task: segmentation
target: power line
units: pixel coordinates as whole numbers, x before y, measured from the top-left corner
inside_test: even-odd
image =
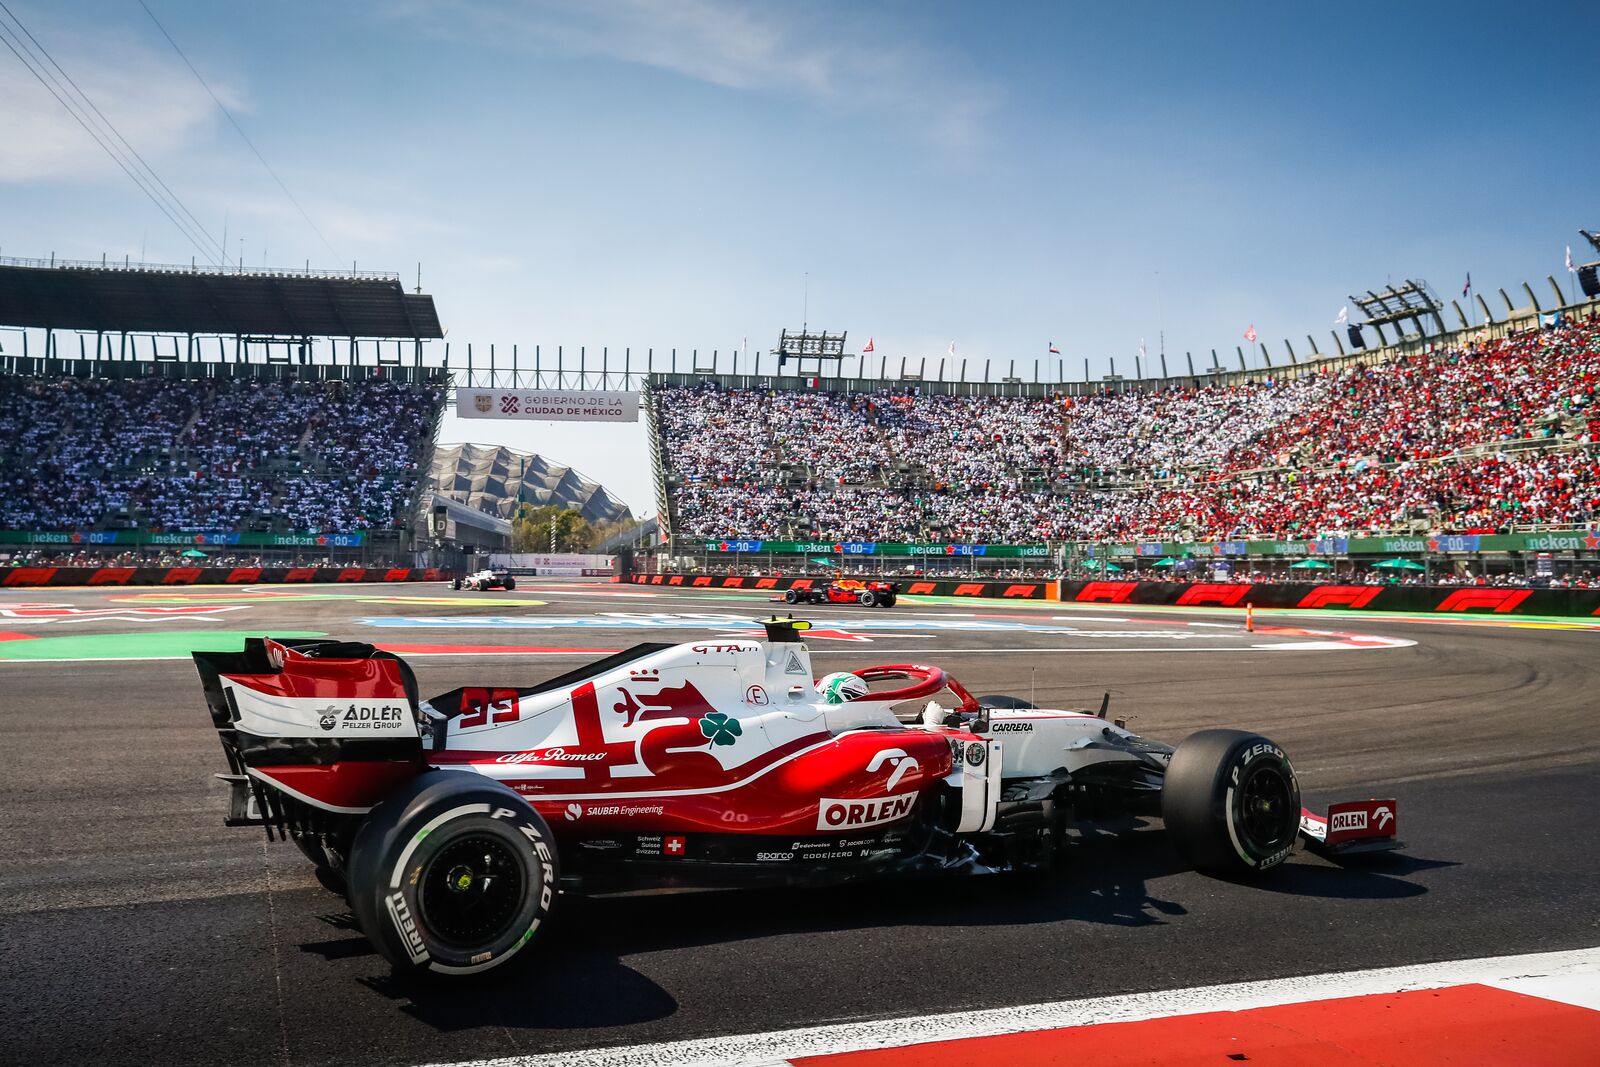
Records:
[[[47,77],[48,72],[35,67],[37,60],[26,49],[5,24],[0,21],[0,42],[5,45],[74,119],[173,224],[207,259],[215,259],[215,253],[202,247],[196,237],[148,185],[141,175],[137,174],[125,156],[105,140],[103,136],[87,122],[73,102],[62,95],[65,90],[58,90]]]
[[[171,45],[239,135],[244,141],[303,219],[337,261],[342,258],[323,234],[281,178],[196,68],[181,48],[143,0],[139,0],[140,5],[158,29]]]
[[[54,68],[77,95],[75,99],[63,85],[40,64],[40,69],[68,99],[77,105],[77,111],[83,112],[84,104],[98,118],[105,128],[137,163],[143,170],[146,180],[160,187],[172,205],[187,219],[188,225],[192,230],[204,236],[211,246],[222,251],[222,260],[227,259],[225,250],[187,208],[182,201],[164,182],[154,170],[121,134],[114,124],[110,122],[98,108],[93,101],[60,65],[4,2],[0,0],[0,7],[39,53]],[[195,242],[194,233],[189,229],[180,226],[191,241]],[[75,115],[83,125],[87,118],[87,112],[82,115]],[[38,59],[30,51],[29,55],[37,65]],[[19,46],[22,40],[15,38],[15,31],[11,31]],[[58,101],[63,98],[58,95]],[[103,142],[101,147],[107,147]],[[34,76],[39,76],[37,71]]]
[[[219,262],[225,259],[225,252],[212,236],[142,157],[4,2],[0,0],[0,7],[15,25],[15,30],[0,20],[0,39],[28,70],[206,259]],[[88,118],[91,111],[115,140],[115,144]],[[45,65],[46,61],[60,76],[59,80]],[[21,37],[32,43],[31,50]],[[159,187],[165,198],[158,194],[155,187]]]
[[[69,114],[111,158],[130,179],[195,247],[198,252],[209,261],[217,261],[217,252],[206,247],[131,165],[75,108],[73,103],[63,96],[47,77],[48,72],[35,68],[37,62],[5,24],[0,23],[0,40],[63,107]]]

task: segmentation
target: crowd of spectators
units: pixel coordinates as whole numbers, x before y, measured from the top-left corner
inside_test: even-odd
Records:
[[[245,377],[202,380],[48,378],[0,375],[0,526],[16,529],[79,529],[349,531],[403,525],[417,485],[421,460],[443,398],[441,390],[382,379],[354,381],[263,381]]]
[[[1600,323],[1588,320],[1394,358],[1236,384],[1086,396],[998,397],[926,395],[909,386],[864,393],[699,387],[660,389],[653,397],[676,532],[693,537],[1028,543],[1056,540],[1175,540],[1370,535],[1397,531],[1447,533],[1496,532],[1515,526],[1580,525],[1600,520]]]

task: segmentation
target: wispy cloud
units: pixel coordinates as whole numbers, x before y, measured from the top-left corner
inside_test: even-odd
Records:
[[[162,156],[211,136],[217,119],[216,107],[176,56],[150,51],[122,35],[114,38],[96,33],[87,25],[28,17],[29,27],[40,42],[130,144],[154,166]],[[0,49],[0,146],[0,182],[14,183],[102,176],[125,181],[116,165],[62,106],[8,49]],[[231,108],[237,101],[225,86],[214,86]]]
[[[609,3],[563,0],[523,3],[512,0],[395,0],[391,11],[441,34],[502,46],[594,57],[655,68],[733,90],[753,91],[807,100],[840,112],[876,115],[893,121],[914,135],[957,144],[970,144],[980,136],[984,122],[1000,103],[998,89],[971,71],[960,56],[942,53],[849,9],[842,15],[819,15],[820,8],[786,8],[771,4],[740,4],[725,0],[618,0]]]

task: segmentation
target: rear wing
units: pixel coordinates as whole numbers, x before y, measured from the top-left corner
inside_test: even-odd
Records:
[[[401,659],[362,642],[249,638],[242,652],[193,652],[210,716],[229,762],[230,824],[263,824],[283,830],[318,829],[328,815],[365,813],[397,784],[422,770],[422,726],[413,674]]]

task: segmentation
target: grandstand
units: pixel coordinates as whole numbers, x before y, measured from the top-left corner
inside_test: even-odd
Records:
[[[1537,551],[1540,533],[1569,533],[1557,551],[1586,550],[1600,516],[1600,327],[1591,301],[1545,310],[1527,285],[1529,304],[1494,321],[1480,297],[1484,323],[1445,332],[1406,334],[1403,319],[1369,323],[1383,347],[1308,360],[1246,369],[1170,378],[1089,382],[964,381],[908,373],[895,380],[857,376],[771,377],[707,372],[656,372],[653,349],[637,374],[626,350],[618,373],[603,349],[594,375],[580,347],[576,372],[556,349],[554,388],[630,387],[642,379],[663,559],[760,551],[811,566],[817,553],[957,558],[1036,571],[1106,554],[1148,555],[1306,551],[1325,542],[1347,552],[1404,552],[1439,538],[1489,538],[1499,551]],[[539,456],[488,445],[435,446],[447,382],[549,386],[535,345],[532,374],[489,360],[487,372],[425,357],[423,343],[443,334],[430,297],[405,293],[395,275],[120,268],[0,262],[0,330],[21,324],[21,345],[0,337],[0,543],[140,546],[305,546],[402,556],[426,547],[434,564],[451,541],[501,548],[521,503],[569,505],[594,522],[628,517],[628,509],[600,485]],[[1442,329],[1444,304],[1434,301],[1431,321]]]
[[[1194,379],[1073,396],[1048,388],[1008,397],[907,382],[839,389],[827,381],[785,388],[755,381],[669,381],[651,391],[650,411],[669,530],[683,540],[938,541],[998,544],[1113,541],[1174,542],[1503,533],[1581,528],[1600,520],[1600,324],[1592,317],[1529,322],[1524,330],[1470,331],[1370,357],[1349,356],[1213,383]]]
[[[441,333],[431,297],[404,293],[395,275],[339,275],[322,272],[221,273],[178,268],[113,269],[77,264],[49,266],[13,261],[0,267],[0,322],[44,334],[38,349],[12,347],[0,371],[0,539],[15,545],[107,546],[103,551],[168,551],[172,545],[342,548],[397,559],[410,552],[412,526],[444,401],[444,378],[436,372],[394,358],[368,365],[353,358],[360,342],[420,342]],[[351,358],[343,364],[308,360],[318,332],[342,332]],[[60,344],[62,330],[79,340],[76,353]]]

